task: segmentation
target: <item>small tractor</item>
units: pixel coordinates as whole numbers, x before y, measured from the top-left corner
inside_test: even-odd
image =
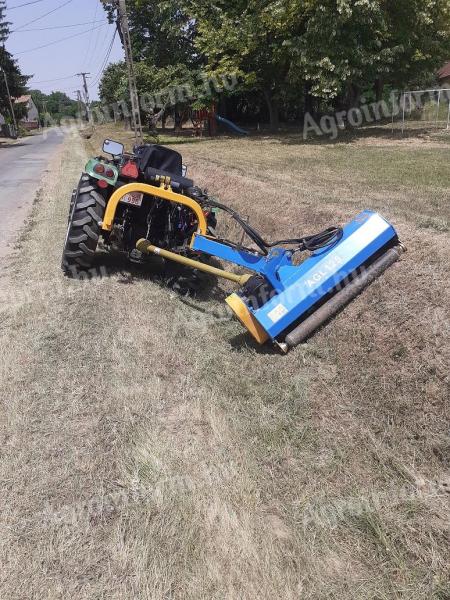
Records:
[[[181,155],[172,149],[153,144],[138,145],[131,154],[125,154],[123,144],[106,139],[102,150],[113,158],[96,157],[89,160],[71,200],[68,228],[63,253],[62,268],[68,276],[76,277],[92,268],[100,237],[104,247],[126,253],[132,262],[141,263],[150,255],[157,255],[162,259],[191,269],[198,287],[198,274],[204,273],[229,280],[239,287],[226,301],[233,313],[259,344],[270,342],[284,352],[305,341],[394,263],[400,258],[403,248],[393,227],[382,216],[370,210],[365,210],[344,227],[332,227],[314,235],[269,242],[233,209],[217,201],[187,178]],[[221,211],[228,213],[238,224],[251,242],[250,248],[216,236],[217,214]],[[211,258],[240,266],[245,272],[239,274],[211,265]],[[300,253],[307,253],[305,260],[298,260]],[[181,287],[183,293],[190,290]]]

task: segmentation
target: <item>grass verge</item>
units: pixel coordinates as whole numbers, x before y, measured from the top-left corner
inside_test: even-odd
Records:
[[[285,357],[255,347],[223,310],[221,286],[211,299],[186,301],[120,262],[109,261],[101,278],[85,282],[63,280],[59,266],[70,194],[86,155],[79,138],[71,138],[55,159],[2,284],[0,339],[4,351],[0,365],[2,396],[0,477],[2,484],[0,596],[7,598],[170,598],[439,599],[448,598],[448,489],[449,241],[447,231],[422,226],[430,216],[447,218],[445,173],[435,182],[429,172],[445,162],[446,147],[429,162],[429,149],[404,147],[382,151],[368,139],[359,147],[300,145],[269,137],[255,140],[204,140],[181,148],[195,180],[247,215],[268,237],[305,233],[349,219],[361,208],[373,206],[392,218],[410,252],[310,342]],[[400,182],[392,181],[392,156],[404,166]],[[100,130],[96,135],[116,137],[114,131]]]

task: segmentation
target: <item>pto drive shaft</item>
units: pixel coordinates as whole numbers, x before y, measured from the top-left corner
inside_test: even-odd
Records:
[[[148,254],[154,254],[181,264],[207,273],[219,277],[229,280],[242,286],[251,278],[251,275],[247,274],[240,275],[226,271],[181,255],[155,246],[145,239],[141,239],[137,242],[136,247],[140,252]]]

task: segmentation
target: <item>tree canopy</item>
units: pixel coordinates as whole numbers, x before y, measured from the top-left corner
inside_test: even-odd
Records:
[[[46,94],[39,90],[30,90],[29,92],[32,96],[41,116],[43,123],[48,122],[49,115],[52,121],[59,123],[62,118],[67,117],[76,117],[78,112],[78,105],[77,101],[73,100],[63,92],[54,91],[49,94]]]
[[[450,57],[450,3],[446,0],[315,0],[168,0],[154,3],[147,0],[128,0],[130,27],[137,73],[144,91],[152,93],[165,77],[168,86],[181,75],[191,80],[199,70],[214,76],[232,73],[239,77],[239,89],[222,91],[221,96],[242,109],[245,104],[253,106],[249,112],[257,113],[263,106],[272,124],[276,125],[279,116],[298,118],[307,110],[355,106],[362,92],[372,91],[380,98],[385,85],[399,89],[434,83],[436,70]],[[123,67],[116,65],[106,70],[101,88],[102,99],[109,100],[108,89],[127,89]],[[102,0],[111,20],[115,18],[114,3],[110,0]]]

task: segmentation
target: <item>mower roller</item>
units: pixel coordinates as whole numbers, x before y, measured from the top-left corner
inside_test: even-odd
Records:
[[[89,161],[71,200],[68,230],[63,255],[62,268],[71,277],[92,266],[98,241],[102,237],[104,247],[126,252],[134,263],[145,262],[146,255],[158,255],[168,263],[190,268],[193,276],[202,272],[229,280],[239,287],[226,300],[231,311],[259,344],[270,342],[285,352],[303,342],[336,314],[395,262],[400,258],[403,248],[393,227],[379,214],[367,209],[343,227],[331,227],[315,235],[269,242],[235,211],[207,194],[187,178],[181,155],[171,149],[155,145],[136,146],[132,154],[125,154],[122,144],[106,139],[103,150],[113,156],[112,161],[99,157]],[[217,213],[227,212],[239,225],[251,243],[250,248],[218,237],[215,232]],[[231,272],[207,263],[211,257],[244,268],[244,273]],[[301,253],[308,253],[303,261]]]

